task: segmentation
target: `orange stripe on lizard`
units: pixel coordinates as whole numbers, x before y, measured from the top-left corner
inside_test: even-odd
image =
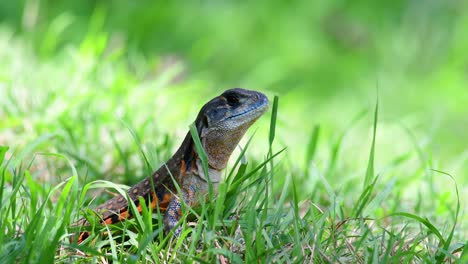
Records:
[[[181,162],[181,167],[180,174],[184,174],[186,171],[186,163],[183,159]]]
[[[129,214],[127,210],[126,210],[122,212],[121,212],[119,216],[119,221],[121,221],[127,219],[129,216]]]

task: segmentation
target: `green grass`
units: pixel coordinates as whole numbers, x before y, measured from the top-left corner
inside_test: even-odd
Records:
[[[199,89],[210,86],[210,79],[197,76],[175,80],[182,70],[178,65],[162,70],[160,58],[148,59],[137,53],[123,55],[122,49],[103,53],[100,45],[92,46],[93,34],[79,46],[73,46],[48,58],[38,58],[26,44],[28,40],[11,34],[3,28],[0,32],[0,103],[0,227],[0,263],[104,262],[147,263],[196,261],[210,263],[227,259],[233,263],[271,262],[282,263],[427,263],[468,262],[466,199],[466,182],[458,175],[451,176],[443,169],[454,164],[441,161],[425,142],[431,136],[413,132],[414,126],[402,125],[397,143],[394,126],[400,127],[399,122],[380,118],[385,112],[386,97],[380,99],[374,106],[345,113],[346,125],[342,127],[319,124],[311,132],[304,152],[287,143],[300,137],[290,130],[283,114],[293,103],[266,90],[272,102],[272,110],[254,125],[242,143],[242,151],[234,153],[216,198],[194,210],[187,208],[181,236],[177,238],[162,232],[160,215],[143,210],[143,214],[121,224],[107,227],[93,226],[91,238],[81,245],[70,244],[69,238],[78,231],[70,225],[83,215],[92,216],[91,208],[111,197],[107,192],[121,192],[147,175],[168,159],[187,131],[201,105],[223,89]],[[301,115],[308,123],[311,115]]]

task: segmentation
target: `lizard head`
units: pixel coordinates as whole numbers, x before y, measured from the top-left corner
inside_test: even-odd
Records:
[[[227,90],[204,105],[198,115],[196,122],[197,129],[204,149],[207,154],[209,166],[220,171],[225,168],[229,158],[248,128],[265,112],[268,107],[268,98],[263,94],[259,92],[237,88]]]

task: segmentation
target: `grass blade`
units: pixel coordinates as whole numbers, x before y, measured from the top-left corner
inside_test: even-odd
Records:
[[[457,203],[454,221],[451,231],[449,234],[448,238],[446,240],[443,245],[443,249],[436,258],[437,263],[442,263],[444,260],[445,256],[444,252],[448,252],[457,224],[460,208],[460,203],[458,187],[454,178],[449,174],[445,172],[433,169],[433,171],[440,173],[449,177],[454,181],[455,185],[456,195],[457,199]]]
[[[9,149],[9,147],[8,146],[4,146],[0,145],[0,166],[3,163],[6,153]]]
[[[417,221],[427,227],[430,231],[436,235],[439,240],[441,244],[445,244],[446,242],[442,235],[434,225],[428,220],[414,214],[409,213],[405,212],[397,212],[389,215],[388,214],[389,217],[394,216],[402,216],[408,218],[413,219]]]
[[[278,96],[274,96],[272,111],[272,113],[270,125],[269,144],[271,146],[274,140],[275,136],[275,130],[277,117],[278,103],[279,98]]]
[[[315,158],[316,149],[317,149],[318,140],[320,132],[320,127],[319,125],[315,125],[313,130],[311,136],[309,143],[307,147],[307,151],[305,163],[306,168],[309,164],[309,162]]]
[[[369,156],[368,165],[364,182],[364,188],[369,185],[372,180],[374,176],[374,164],[375,146],[376,134],[377,130],[378,114],[378,107],[379,103],[378,102],[378,98],[377,98],[375,106],[374,114],[373,133],[372,142]]]
[[[190,132],[194,142],[198,155],[202,162],[202,164],[204,175],[209,175],[208,164],[208,158],[206,153],[203,147],[200,139],[198,134],[195,122],[190,125]],[[213,189],[213,185],[211,181],[210,177],[206,176],[205,179],[207,179],[209,186],[209,195],[210,199],[212,199],[214,190]]]

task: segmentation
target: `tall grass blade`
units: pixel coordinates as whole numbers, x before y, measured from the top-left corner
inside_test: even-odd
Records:
[[[378,113],[378,109],[379,103],[377,98],[375,106],[374,114],[373,133],[371,148],[369,156],[368,165],[364,182],[364,184],[363,188],[365,188],[369,185],[372,180],[374,176],[374,165],[375,145],[376,135],[377,131]]]
[[[468,263],[468,239],[467,241],[466,239],[465,244],[461,253],[460,259],[460,263]]]
[[[361,217],[363,211],[368,204],[372,199],[372,195],[375,185],[377,181],[378,177],[376,177],[372,183],[366,186],[364,190],[361,194],[353,210],[353,215],[356,217]]]
[[[274,96],[274,100],[273,103],[271,120],[270,125],[269,144],[271,148],[271,146],[275,137],[275,130],[277,117],[278,103],[279,98],[278,96]]]
[[[228,175],[225,179],[225,182],[230,183],[238,176],[235,176],[233,180],[232,177],[233,173],[234,175],[235,167],[236,169],[240,162],[241,163],[241,167],[247,164],[244,159],[245,155],[246,152],[249,147],[255,133],[251,135],[243,148],[241,148],[241,151],[234,164]],[[239,173],[235,174],[238,175],[239,175]],[[241,169],[239,166],[239,170]]]
[[[413,219],[417,221],[427,227],[429,230],[430,231],[436,235],[439,240],[441,244],[445,244],[446,242],[442,235],[434,225],[428,220],[421,217],[417,215],[405,212],[396,212],[389,215],[387,216],[402,216],[408,218]]]
[[[9,150],[9,147],[7,146],[0,145],[0,164],[1,166],[3,162],[7,151]]]
[[[294,251],[297,256],[300,256],[301,251],[300,232],[300,221],[301,221],[299,213],[299,197],[298,199],[296,184],[294,179],[292,179],[292,187],[293,199],[292,204],[294,220],[294,225],[293,223],[294,231],[294,243],[295,241]]]
[[[212,199],[214,195],[213,194],[214,190],[213,189],[213,185],[209,176],[208,163],[208,158],[206,153],[203,147],[197,131],[196,125],[197,124],[193,123],[188,127],[190,128],[190,132],[196,148],[198,155],[202,162],[203,171],[205,176],[205,179],[207,179],[209,186],[209,195],[210,199]]]
[[[136,143],[141,154],[144,159],[148,175],[152,173],[154,168],[152,168],[151,164],[149,161],[149,160],[144,151],[144,149],[140,139],[137,134],[132,128],[129,124],[122,119],[120,119],[121,122],[127,129],[131,134],[135,142]]]
[[[315,155],[317,147],[320,131],[320,125],[315,125],[313,130],[311,136],[310,140],[307,146],[307,150],[305,164],[306,168],[309,164],[309,162],[315,158]]]
[[[436,260],[438,264],[443,262],[445,257],[445,253],[443,252],[448,252],[457,224],[459,215],[460,207],[459,191],[458,188],[456,181],[451,175],[445,172],[433,169],[433,171],[440,173],[447,176],[451,178],[455,185],[456,194],[457,200],[456,212],[455,213],[454,222],[450,233],[443,245],[443,250],[436,256]]]

